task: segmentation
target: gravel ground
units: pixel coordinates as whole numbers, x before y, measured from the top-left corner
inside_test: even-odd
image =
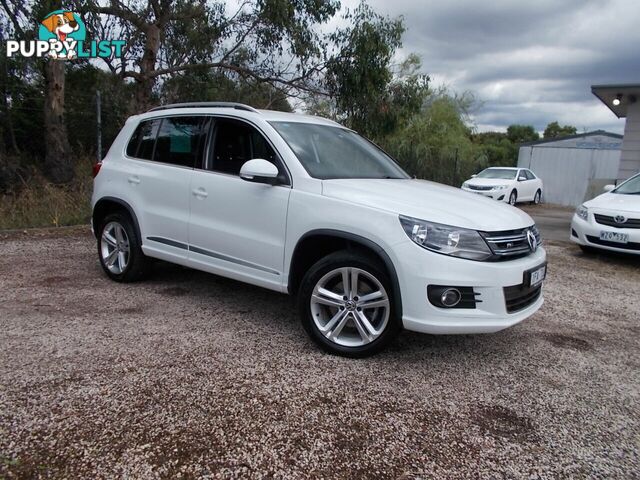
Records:
[[[640,294],[640,261],[622,257],[586,256],[569,244],[549,243],[550,271],[544,308],[526,322],[498,334],[471,336],[430,336],[404,332],[388,351],[368,360],[350,360],[322,354],[310,343],[299,324],[290,298],[229,280],[159,263],[151,280],[133,285],[111,283],[100,271],[91,235],[84,229],[0,236],[0,478],[190,478],[194,477],[253,478],[640,478]]]

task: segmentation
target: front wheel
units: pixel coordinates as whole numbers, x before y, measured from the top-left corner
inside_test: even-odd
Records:
[[[303,279],[298,298],[302,325],[313,340],[324,350],[334,354],[350,357],[365,357],[376,353],[386,346],[400,330],[400,325],[393,313],[394,300],[391,293],[391,282],[384,268],[378,261],[363,254],[346,251],[341,251],[329,255],[312,266]]]
[[[509,197],[509,201],[508,203],[513,206],[515,206],[517,202],[517,191],[514,189],[511,193]]]

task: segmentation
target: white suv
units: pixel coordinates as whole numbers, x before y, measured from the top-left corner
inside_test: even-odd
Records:
[[[245,105],[225,103],[173,104],[129,118],[102,163],[94,168],[93,217],[100,261],[108,277],[125,283],[142,277],[149,256],[297,296],[302,324],[313,340],[328,351],[357,358],[381,350],[401,328],[433,334],[494,332],[516,324],[536,312],[543,303],[541,290],[546,271],[546,255],[532,218],[516,208],[436,183],[412,179],[376,145],[337,123],[322,118],[271,111],[259,111]]]

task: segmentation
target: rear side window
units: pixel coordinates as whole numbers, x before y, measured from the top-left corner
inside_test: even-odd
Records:
[[[141,159],[151,160],[152,158],[156,136],[161,122],[160,118],[141,122],[136,129],[127,147],[126,152],[128,156]]]
[[[204,117],[177,116],[179,117],[173,117],[163,118],[157,137],[153,160],[164,163],[193,168],[198,160],[201,153],[204,132],[203,125]]]
[[[193,168],[201,156],[204,143],[206,117],[196,116],[177,116],[151,120],[141,122],[135,131],[127,147],[126,152],[128,156],[136,158],[155,161],[168,164]]]

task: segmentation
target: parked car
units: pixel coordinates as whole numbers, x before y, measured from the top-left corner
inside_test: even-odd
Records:
[[[586,251],[597,249],[636,254],[640,254],[640,174],[637,174],[616,187],[610,184],[605,187],[605,193],[579,206],[573,217],[571,226],[570,239]]]
[[[506,202],[512,205],[521,202],[532,202],[535,204],[539,204],[542,198],[543,188],[543,182],[531,170],[524,168],[500,167],[491,167],[484,170],[462,184],[462,189],[469,192],[477,193],[496,200]]]
[[[369,355],[383,348],[401,329],[437,334],[494,332],[516,324],[535,313],[543,303],[542,285],[546,272],[546,257],[535,222],[524,212],[435,183],[410,178],[386,153],[364,138],[334,122],[317,117],[254,109],[240,104],[171,104],[128,119],[103,161],[95,167],[92,225],[96,236],[100,263],[107,276],[120,283],[141,279],[152,257],[296,296],[302,325],[316,343],[329,352],[354,357]]]

